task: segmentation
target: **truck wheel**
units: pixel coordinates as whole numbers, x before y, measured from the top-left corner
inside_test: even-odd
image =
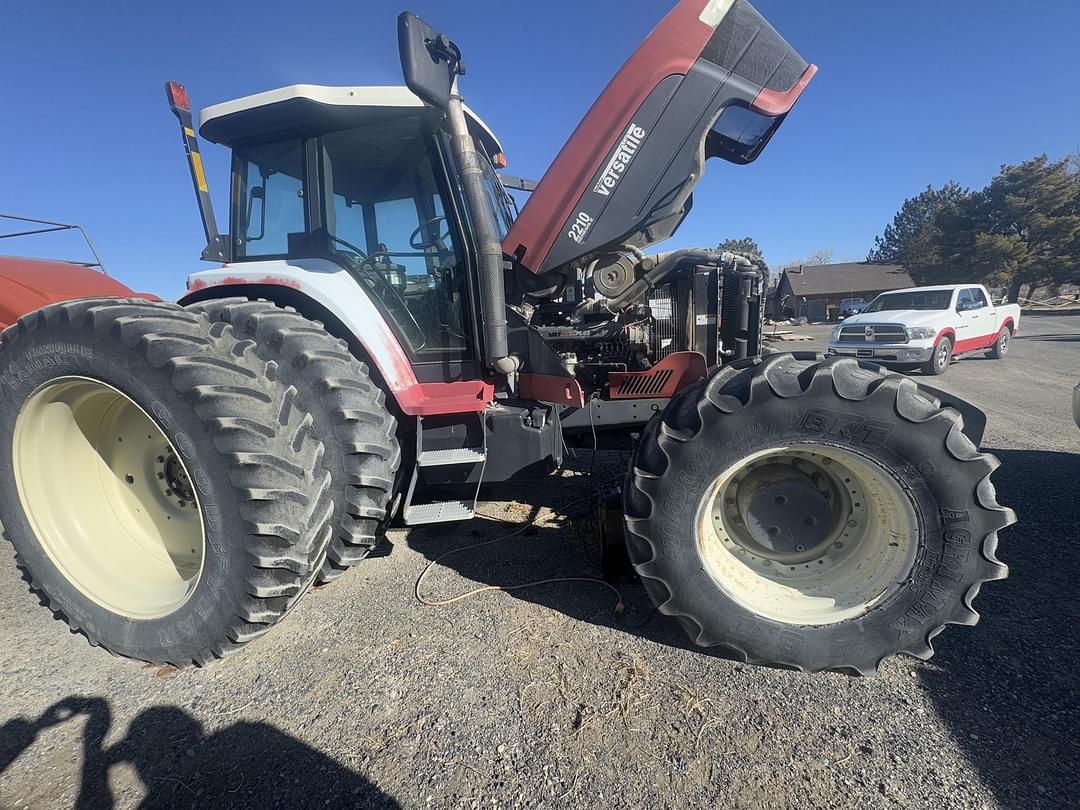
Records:
[[[237,337],[254,339],[259,357],[278,363],[282,380],[297,387],[299,407],[311,414],[316,434],[325,446],[324,466],[331,472],[334,505],[333,532],[317,579],[321,583],[331,582],[366,556],[382,536],[401,455],[396,436],[396,421],[386,406],[384,392],[371,380],[366,366],[351,354],[345,342],[328,334],[321,324],[309,320],[290,308],[282,308],[271,302],[233,298],[192,304],[212,320],[230,323]]]
[[[901,651],[924,659],[932,655],[931,640],[948,624],[975,624],[978,617],[971,604],[983,582],[1005,578],[1008,569],[994,557],[998,531],[1014,521],[1013,512],[998,505],[988,476],[998,466],[994,457],[978,452],[961,430],[961,415],[920,392],[913,380],[846,358],[825,359],[804,354],[777,355],[738,370],[727,367],[680,393],[649,425],[635,450],[624,503],[629,554],[652,599],[663,613],[677,617],[693,642],[703,647],[727,647],[747,661],[808,671],[837,670],[870,675],[884,658]]]
[[[1012,335],[1010,329],[1005,327],[999,335],[992,348],[987,352],[987,356],[992,359],[1002,359],[1007,353],[1010,347]]]
[[[945,336],[935,348],[931,358],[921,366],[921,370],[925,374],[934,376],[943,374],[947,369],[952,359],[953,345],[951,338]]]
[[[294,605],[314,577],[313,566],[328,536],[330,477],[320,465],[322,446],[312,435],[310,417],[295,407],[296,390],[275,380],[275,366],[258,360],[249,341],[236,341],[229,328],[172,304],[135,299],[89,299],[55,304],[26,315],[3,333],[0,349],[0,517],[33,590],[76,631],[118,655],[179,667],[223,656],[266,631]]]

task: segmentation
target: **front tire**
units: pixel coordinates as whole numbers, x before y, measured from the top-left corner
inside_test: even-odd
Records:
[[[997,505],[989,476],[998,462],[978,452],[963,433],[959,413],[920,393],[914,381],[850,359],[778,354],[738,370],[728,367],[680,393],[648,426],[635,451],[625,498],[628,551],[659,611],[676,617],[698,646],[729,648],[746,661],[810,671],[835,670],[872,674],[884,658],[901,651],[925,659],[932,654],[931,640],[948,624],[974,624],[978,617],[970,604],[983,582],[1004,578],[1008,569],[996,559],[997,531],[1015,521],[1011,511]]]
[[[33,588],[76,631],[118,655],[179,667],[223,656],[265,632],[298,602],[315,575],[313,568],[329,537],[329,475],[321,466],[322,446],[312,435],[310,418],[295,406],[296,390],[277,381],[275,366],[258,360],[249,341],[236,341],[229,328],[171,304],[134,299],[89,299],[52,305],[26,315],[3,333],[0,349],[0,519]]]
[[[953,342],[949,337],[945,337],[935,347],[931,358],[920,367],[925,375],[937,376],[943,374],[947,369],[952,359],[953,347]]]

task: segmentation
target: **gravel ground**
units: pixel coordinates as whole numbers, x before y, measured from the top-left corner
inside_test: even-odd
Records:
[[[1069,391],[1080,376],[1080,317],[1029,317],[1005,362],[962,359],[934,383],[966,397],[990,413],[985,445],[1004,462],[995,477],[1001,501],[1017,510],[1021,523],[1003,533],[1000,554],[1011,567],[1011,579],[990,585],[976,603],[985,618],[976,629],[951,627],[937,641],[938,654],[929,663],[893,658],[874,679],[761,669],[688,650],[678,627],[655,613],[635,579],[616,582],[626,609],[617,613],[615,593],[600,584],[577,582],[485,594],[444,607],[423,607],[413,596],[414,581],[429,561],[452,549],[508,534],[512,523],[540,515],[537,526],[503,542],[449,556],[424,581],[425,595],[441,599],[475,587],[598,572],[593,524],[582,503],[556,517],[549,511],[588,492],[588,451],[560,476],[527,488],[528,504],[496,491],[482,509],[490,518],[463,525],[392,532],[393,554],[366,562],[334,585],[309,594],[286,623],[236,656],[201,670],[162,671],[114,658],[70,634],[25,590],[7,545],[0,548],[0,750],[0,807],[220,806],[262,808],[313,806],[397,807],[570,806],[684,807],[1074,807],[1078,797],[1080,620],[1075,581],[1079,572],[1080,436],[1069,415]],[[809,326],[815,342],[784,344],[792,349],[822,348],[828,327]],[[604,453],[599,474],[620,470],[618,454]]]

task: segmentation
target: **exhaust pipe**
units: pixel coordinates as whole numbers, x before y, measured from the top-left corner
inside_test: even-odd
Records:
[[[500,374],[507,375],[517,371],[521,364],[520,358],[509,355],[507,339],[506,305],[503,269],[503,254],[494,219],[483,185],[483,172],[474,141],[468,130],[462,98],[458,93],[455,75],[447,108],[454,154],[459,167],[463,188],[473,223],[479,256],[479,276],[481,292],[485,360],[488,366]]]

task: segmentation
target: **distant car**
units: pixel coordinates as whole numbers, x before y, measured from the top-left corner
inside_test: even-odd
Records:
[[[861,313],[867,304],[864,298],[850,298],[848,299],[842,299],[835,311],[838,320],[843,320],[852,316]]]
[[[828,347],[829,354],[859,357],[883,364],[918,366],[927,374],[942,374],[956,355],[985,350],[993,358],[1004,357],[1019,326],[1020,308],[1017,304],[993,305],[986,288],[981,285],[948,285],[898,290],[879,295],[859,314],[850,317],[834,329]]]

